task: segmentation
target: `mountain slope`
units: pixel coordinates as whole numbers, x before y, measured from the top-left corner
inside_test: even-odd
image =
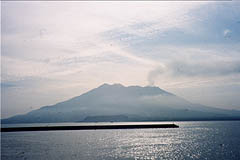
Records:
[[[152,87],[148,86],[146,87],[132,86],[126,87],[120,84],[108,85],[110,84],[103,84],[103,85],[79,96],[63,102],[61,102],[51,106],[45,106],[24,115],[19,115],[2,120],[2,123],[27,123],[72,122],[82,121],[88,119],[88,117],[108,116],[109,117],[120,115],[127,116],[129,121],[154,120],[176,120],[219,119],[223,118],[228,119],[233,119],[240,118],[240,112],[236,111],[224,110],[191,103],[173,94],[156,87]]]

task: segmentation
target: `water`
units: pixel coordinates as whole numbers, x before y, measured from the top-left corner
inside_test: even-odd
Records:
[[[141,129],[119,130],[108,130],[62,131],[34,132],[27,132],[5,133],[1,133],[1,156],[2,160],[7,159],[26,159],[35,160],[44,159],[55,160],[59,159],[63,160],[68,159],[96,160],[109,159],[173,159],[180,160],[197,159],[224,160],[228,159],[235,160],[240,160],[240,121],[216,121],[214,122],[174,122],[181,127],[179,128],[165,129]]]

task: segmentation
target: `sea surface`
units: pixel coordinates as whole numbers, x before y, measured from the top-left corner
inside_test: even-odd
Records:
[[[92,130],[70,131],[50,131],[28,132],[17,132],[1,133],[1,160],[9,159],[13,160],[17,159],[42,160],[70,160],[74,159],[87,160],[135,159],[163,159],[188,160],[192,159],[207,160],[240,160],[240,121],[203,121],[201,122],[173,122],[181,127],[180,128],[164,129],[130,129],[108,130]],[[74,125],[89,125],[89,123],[66,123],[62,124],[27,124],[27,126]],[[95,125],[95,123],[90,123],[91,125]],[[5,125],[1,127],[10,127]],[[156,123],[164,123],[162,122],[153,122]],[[17,126],[25,126],[23,125],[14,125]],[[148,124],[152,122],[144,122]],[[113,123],[105,123],[109,125]],[[163,122],[166,123],[173,123],[171,122]]]

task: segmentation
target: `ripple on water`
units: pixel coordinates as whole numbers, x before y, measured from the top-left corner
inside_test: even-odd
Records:
[[[55,159],[108,159],[179,159],[177,160],[186,159],[225,159],[238,160],[240,156],[240,122],[181,122],[179,129],[143,129],[121,130],[106,130],[84,131],[32,132],[10,133],[2,133],[1,137],[2,143],[2,152],[1,159]]]

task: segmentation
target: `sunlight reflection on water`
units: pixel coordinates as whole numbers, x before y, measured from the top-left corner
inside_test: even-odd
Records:
[[[9,133],[2,133],[2,159],[74,159],[140,159],[225,159],[238,160],[240,156],[240,122],[178,122],[181,128],[167,129],[141,129],[119,130],[106,130],[84,131],[65,131],[33,132]]]

